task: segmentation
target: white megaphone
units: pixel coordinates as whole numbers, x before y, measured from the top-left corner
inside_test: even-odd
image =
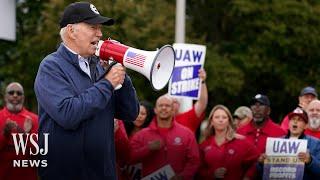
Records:
[[[166,45],[162,47],[156,51],[146,51],[130,47],[122,44],[117,41],[108,39],[104,41],[99,41],[97,49],[95,55],[104,60],[112,60],[117,62],[128,68],[138,72],[144,75],[151,83],[152,88],[155,90],[160,90],[164,88],[168,82],[172,74],[174,68],[175,62],[175,52],[172,46]]]

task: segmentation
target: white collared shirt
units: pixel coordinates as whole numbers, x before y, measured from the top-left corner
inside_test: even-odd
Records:
[[[74,54],[78,55],[79,65],[82,70],[83,71],[91,78],[90,72],[90,68],[89,64],[88,59],[84,58],[72,50],[64,44],[64,45],[68,50]]]
[[[84,58],[79,55],[78,54],[79,64],[80,68],[91,78],[90,72],[90,68],[89,64],[88,59]]]

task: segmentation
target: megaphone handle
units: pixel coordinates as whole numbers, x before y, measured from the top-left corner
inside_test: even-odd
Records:
[[[98,81],[104,78],[106,74],[110,71],[113,66],[119,64],[117,62],[113,61],[112,61],[106,69],[104,73],[103,73],[101,77],[100,75],[100,79],[99,77]],[[122,86],[122,84],[117,85],[114,89],[117,90],[121,88]]]
[[[114,89],[117,90],[121,88],[122,86],[122,84],[117,85]]]

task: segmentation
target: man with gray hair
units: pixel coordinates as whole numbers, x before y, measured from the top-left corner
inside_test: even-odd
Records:
[[[316,100],[318,99],[311,101],[307,107],[306,106],[306,110],[308,114],[309,119],[308,126],[305,130],[305,134],[315,137],[319,139],[320,139],[320,100]]]
[[[49,133],[48,144],[48,154],[39,157],[39,159],[47,160],[48,166],[39,168],[39,173],[41,180],[86,180],[90,179],[99,180],[116,180],[115,148],[114,141],[114,118],[130,121],[134,121],[138,115],[139,109],[139,105],[136,93],[132,83],[123,66],[113,66],[107,73],[99,63],[99,59],[94,55],[99,41],[102,37],[102,25],[112,25],[114,20],[107,17],[101,16],[97,9],[94,5],[87,2],[77,2],[68,5],[65,9],[60,22],[60,33],[63,41],[57,51],[52,53],[43,59],[40,65],[36,78],[34,87],[39,106],[39,144],[40,148],[44,148],[44,133]],[[120,84],[122,84],[122,88],[118,90],[114,89]]]
[[[310,86],[308,86],[302,89],[298,98],[298,106],[305,110],[307,110],[306,109],[308,105],[311,101],[316,99],[318,98],[318,94],[315,88]],[[288,115],[286,115],[281,122],[281,128],[287,132],[289,127],[289,120]]]

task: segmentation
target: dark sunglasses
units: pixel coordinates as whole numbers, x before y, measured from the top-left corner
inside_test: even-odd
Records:
[[[19,91],[12,91],[14,90],[6,92],[10,95],[14,95],[15,93],[19,96],[22,96],[23,94],[23,92]]]

